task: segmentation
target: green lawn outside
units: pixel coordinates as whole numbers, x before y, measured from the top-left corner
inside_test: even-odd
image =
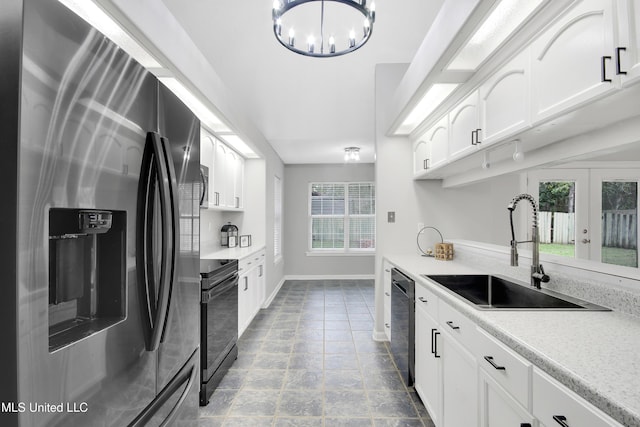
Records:
[[[607,247],[602,247],[602,263],[633,267],[638,267],[638,257],[637,250],[633,249],[627,249]],[[575,257],[575,246],[570,244],[546,244],[540,243],[540,252],[567,257]]]

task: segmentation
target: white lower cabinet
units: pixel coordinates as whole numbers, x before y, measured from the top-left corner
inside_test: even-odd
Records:
[[[521,427],[534,427],[534,417],[483,369],[480,369],[479,375],[480,389],[480,427],[502,427],[506,426]]]
[[[533,366],[531,362],[518,354],[480,327],[469,318],[438,297],[427,287],[416,282],[415,364],[415,388],[431,417],[436,427],[559,427],[621,427],[623,426],[557,381]]]
[[[478,400],[477,377],[477,363],[475,357],[471,354],[448,333],[442,333],[442,366],[443,388],[442,397],[443,401],[442,426],[447,427],[469,427],[478,426]]]
[[[438,322],[428,314],[422,303],[416,300],[415,331],[415,349],[416,353],[415,364],[415,388],[435,425],[437,426],[441,425],[441,405],[442,387],[441,356],[436,346],[438,334]]]
[[[263,252],[252,255],[239,261],[238,317],[238,336],[242,335],[260,309],[264,301],[265,295],[265,274],[264,251]]]
[[[555,380],[537,369],[533,371],[533,414],[539,421],[539,427],[554,427],[559,425],[565,427],[578,427],[582,426],[597,427],[621,427],[621,425]]]

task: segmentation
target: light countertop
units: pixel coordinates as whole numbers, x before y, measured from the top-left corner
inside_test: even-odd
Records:
[[[256,253],[265,249],[265,245],[255,245],[257,246],[242,247],[226,248],[214,251],[200,254],[200,259],[235,259],[239,260],[252,255]]]
[[[548,374],[621,423],[626,426],[640,426],[640,319],[615,311],[604,312],[546,311],[484,311],[476,309],[451,294],[443,288],[424,278],[419,274],[470,274],[488,272],[456,261],[440,261],[415,255],[386,255],[385,259],[415,279],[417,284],[427,287],[444,301],[473,320],[484,329]]]

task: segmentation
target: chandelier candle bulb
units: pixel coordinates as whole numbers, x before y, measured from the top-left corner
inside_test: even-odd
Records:
[[[292,27],[289,31],[289,41],[288,39],[289,46],[294,46],[295,40],[295,32],[293,28]]]
[[[335,53],[335,39],[332,35],[331,37],[330,35],[329,42],[330,53]]]
[[[276,33],[279,35],[277,36],[281,36],[282,24],[281,18],[280,20],[279,17],[276,21]]]
[[[313,36],[309,36],[307,40],[308,44],[308,51],[309,53],[313,53],[314,51],[315,38]]]

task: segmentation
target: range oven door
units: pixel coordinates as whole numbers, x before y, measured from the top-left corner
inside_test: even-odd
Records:
[[[202,290],[201,313],[201,381],[203,385],[209,382],[231,352],[235,349],[238,338],[238,273],[234,274],[207,290]]]

